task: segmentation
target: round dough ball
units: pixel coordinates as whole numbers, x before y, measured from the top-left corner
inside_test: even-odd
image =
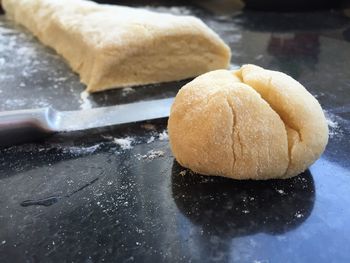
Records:
[[[287,178],[297,175],[302,172],[316,160],[317,160],[324,150],[328,140],[328,128],[324,114],[321,107],[315,98],[297,81],[281,72],[266,70],[260,67],[252,65],[245,65],[237,71],[217,70],[201,75],[180,89],[172,106],[168,123],[169,137],[171,148],[176,159],[181,165],[201,174],[223,176],[238,179],[260,179]]]

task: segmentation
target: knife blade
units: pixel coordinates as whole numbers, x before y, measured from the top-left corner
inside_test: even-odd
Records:
[[[143,121],[168,117],[170,113],[170,108],[173,102],[174,98],[161,99],[148,101],[144,101],[127,104],[74,111],[58,111],[50,107],[46,108],[11,111],[0,112],[0,147],[4,147],[16,144],[38,140],[39,139],[58,132],[67,132],[78,131],[114,125]]]

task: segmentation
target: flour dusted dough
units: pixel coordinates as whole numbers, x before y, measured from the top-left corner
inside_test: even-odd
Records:
[[[176,16],[168,14],[162,14],[140,9],[118,6],[104,5],[82,0],[3,0],[3,6],[8,17],[25,26],[45,44],[52,47],[68,61],[73,70],[80,74],[81,81],[86,84],[88,92],[94,92],[119,87],[171,81],[193,77],[214,69],[227,68],[230,60],[230,49],[220,38],[199,19],[189,16]]]
[[[202,174],[224,176],[239,179],[258,179],[287,178],[297,175],[302,172],[316,160],[317,160],[324,150],[328,140],[328,128],[324,114],[317,100],[297,81],[281,72],[266,70],[260,67],[252,65],[245,65],[239,71],[217,70],[201,75],[183,87],[179,92],[172,107],[168,124],[170,144],[175,157],[180,164]]]

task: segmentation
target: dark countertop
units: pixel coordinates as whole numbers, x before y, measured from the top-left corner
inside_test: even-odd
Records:
[[[193,175],[175,162],[166,139],[161,135],[166,128],[166,119],[156,121],[55,136],[43,142],[11,147],[0,151],[0,248],[1,262],[195,262],[350,262],[350,159],[349,155],[350,111],[350,20],[343,11],[320,11],[312,13],[263,13],[250,11],[236,12],[231,15],[214,14],[195,7],[157,7],[158,10],[197,15],[222,36],[232,49],[232,68],[247,63],[254,63],[267,68],[284,71],[303,83],[319,100],[326,112],[331,132],[329,144],[323,156],[304,173],[290,180],[252,181],[239,181]],[[82,101],[81,96],[84,87],[59,56],[41,44],[24,29],[0,16],[0,111],[51,105],[60,110],[68,110],[173,96],[186,81],[109,91],[93,95]],[[132,137],[132,148],[123,150],[113,139]]]

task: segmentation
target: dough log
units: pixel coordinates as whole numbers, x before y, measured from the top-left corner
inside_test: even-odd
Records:
[[[264,69],[253,65],[245,65],[239,71],[217,70],[201,75],[181,88],[172,107],[168,123],[170,144],[175,157],[181,165],[201,174],[223,176],[238,179],[262,179],[287,178],[298,175],[310,166],[323,152],[328,141],[328,128],[324,114],[318,102],[300,83],[283,73]]]
[[[133,85],[139,85],[179,80],[200,75],[211,70],[228,67],[231,55],[229,47],[210,29],[199,19],[189,16],[177,16],[152,12],[142,9],[108,5],[104,5],[82,0],[3,0],[3,7],[8,17],[27,28],[45,44],[53,48],[68,61],[72,69],[80,75],[81,81],[87,85],[87,91],[92,92]]]

